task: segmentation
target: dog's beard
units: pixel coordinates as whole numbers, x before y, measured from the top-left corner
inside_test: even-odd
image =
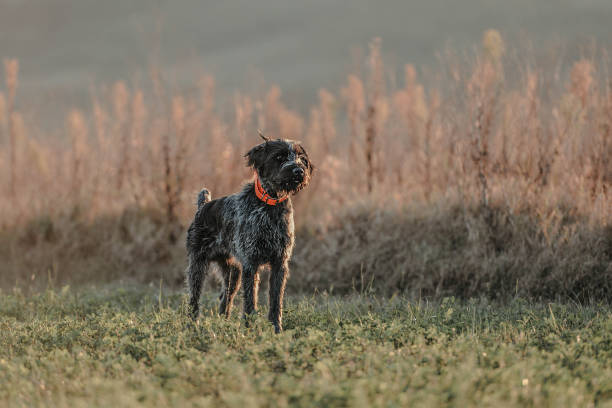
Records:
[[[308,182],[308,177],[300,177],[298,178],[287,178],[282,180],[278,183],[278,187],[285,195],[290,193],[294,194],[298,192],[307,186]]]
[[[274,191],[269,191],[269,193],[274,193],[278,197],[282,197],[288,194],[295,194],[307,186],[308,182],[308,177],[283,177],[277,179],[271,180],[270,179],[268,183],[264,182],[264,185],[268,185]]]

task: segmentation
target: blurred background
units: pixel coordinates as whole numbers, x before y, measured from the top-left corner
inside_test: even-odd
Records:
[[[213,75],[218,89],[225,97],[236,91],[252,91],[266,84],[278,84],[283,92],[283,99],[294,108],[305,111],[316,100],[319,88],[338,90],[344,78],[363,63],[368,43],[375,37],[382,38],[384,56],[394,74],[400,76],[404,64],[410,62],[423,71],[436,65],[439,55],[449,48],[462,52],[477,46],[485,29],[496,28],[509,43],[517,43],[534,50],[534,57],[545,58],[560,54],[569,58],[591,53],[595,44],[607,44],[610,40],[611,2],[604,0],[542,0],[538,1],[518,0],[510,2],[500,0],[424,1],[331,1],[285,2],[273,0],[219,2],[188,0],[177,3],[165,1],[25,0],[2,0],[0,18],[0,49],[3,57],[17,58],[21,62],[19,104],[55,123],[66,108],[86,105],[90,98],[91,88],[121,80],[145,83],[152,65],[160,68],[173,86],[193,90],[198,78],[205,73]]]
[[[67,0],[0,0],[0,54],[4,68],[0,94],[0,287],[34,290],[52,285],[132,281],[143,283],[162,281],[180,288],[185,261],[183,232],[193,216],[195,195],[205,185],[215,197],[235,191],[250,176],[241,155],[257,141],[256,128],[263,128],[270,136],[303,140],[319,170],[310,188],[296,197],[298,238],[290,285],[294,291],[406,293],[428,296],[446,296],[610,298],[612,277],[611,185],[612,181],[612,102],[609,68],[612,4],[604,0],[523,0],[401,1],[215,2],[191,1],[171,2]]]

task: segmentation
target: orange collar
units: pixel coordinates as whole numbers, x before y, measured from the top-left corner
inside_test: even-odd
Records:
[[[273,206],[286,200],[289,196],[288,194],[281,198],[276,199],[271,197],[264,189],[261,184],[260,180],[257,174],[255,176],[255,193],[258,198],[265,203]]]

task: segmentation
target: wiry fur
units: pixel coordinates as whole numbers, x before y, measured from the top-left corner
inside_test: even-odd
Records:
[[[189,261],[187,276],[190,294],[190,309],[193,319],[197,318],[202,285],[212,261],[217,263],[222,273],[224,285],[221,297],[219,313],[229,317],[234,298],[242,284],[244,301],[243,310],[245,318],[256,310],[259,284],[259,273],[262,267],[270,265],[269,299],[270,305],[268,318],[274,325],[276,333],[282,330],[282,301],[289,272],[288,267],[294,244],[294,228],[292,203],[290,198],[273,206],[263,202],[255,195],[253,181],[245,185],[239,193],[213,200],[208,190],[203,189],[198,196],[198,207],[194,220],[188,229],[187,246]],[[303,147],[294,141],[280,140],[268,141],[252,148],[246,155],[248,165],[255,169],[266,192],[276,198],[298,192],[308,184],[313,168]]]

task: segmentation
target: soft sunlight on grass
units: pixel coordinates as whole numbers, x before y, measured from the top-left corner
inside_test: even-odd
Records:
[[[434,304],[397,297],[386,300],[363,296],[291,298],[287,304],[284,334],[275,335],[262,310],[250,329],[243,326],[237,312],[228,321],[216,315],[216,299],[206,297],[202,319],[195,326],[182,312],[186,300],[181,294],[165,294],[156,289],[130,288],[48,291],[29,298],[17,292],[0,295],[0,404],[11,406],[217,406],[221,407],[268,406],[529,406],[608,406],[612,401],[612,311],[609,306],[530,303],[519,299],[503,305],[481,300],[457,301],[450,297]]]

